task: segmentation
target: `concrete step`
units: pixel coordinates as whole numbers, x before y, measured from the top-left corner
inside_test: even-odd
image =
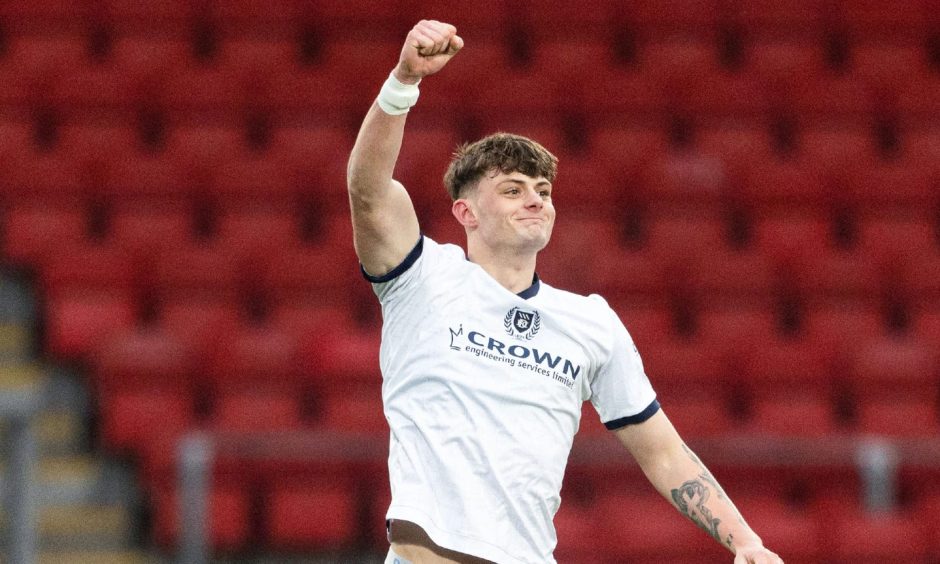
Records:
[[[79,454],[83,449],[86,442],[87,432],[82,416],[73,410],[63,409],[45,409],[37,415],[34,430],[40,456],[58,456]],[[0,419],[0,438],[7,432],[8,422]],[[6,452],[6,445],[1,445],[0,454]]]
[[[157,564],[161,561],[154,558],[143,552],[135,551],[104,551],[82,550],[71,550],[51,551],[41,551],[37,560],[38,564]]]
[[[33,356],[34,343],[32,331],[23,325],[14,323],[0,323],[0,362],[22,362],[27,360]]]
[[[103,550],[124,550],[133,540],[132,519],[126,507],[120,504],[112,505],[87,505],[49,506],[39,510],[39,541],[41,547],[52,549],[66,549],[78,547]]]

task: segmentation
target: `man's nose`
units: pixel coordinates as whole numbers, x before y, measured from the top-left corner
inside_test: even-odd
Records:
[[[535,188],[529,188],[526,193],[526,199],[525,203],[526,207],[534,207],[539,209],[543,206],[543,201],[541,196]]]

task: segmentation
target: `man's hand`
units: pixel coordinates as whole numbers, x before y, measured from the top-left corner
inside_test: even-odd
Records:
[[[783,560],[776,554],[760,545],[755,546],[741,547],[737,548],[734,564],[783,564]]]
[[[463,46],[463,40],[456,33],[456,28],[452,25],[432,20],[422,20],[409,32],[402,49],[398,66],[394,70],[395,77],[401,82],[407,84],[414,84],[424,77],[438,72]]]

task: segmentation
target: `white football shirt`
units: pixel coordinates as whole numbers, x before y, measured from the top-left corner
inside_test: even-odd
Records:
[[[590,399],[608,429],[648,419],[660,408],[637,351],[624,325],[600,296],[586,297],[556,289],[535,279],[531,288],[519,294],[510,293],[479,266],[467,260],[462,249],[423,237],[402,264],[383,277],[368,276],[382,305],[383,325],[380,356],[384,409],[390,428],[389,472],[393,499],[386,518],[411,521],[421,526],[439,546],[503,564],[552,563],[556,539],[552,519],[558,509],[564,469],[580,419],[582,402]]]

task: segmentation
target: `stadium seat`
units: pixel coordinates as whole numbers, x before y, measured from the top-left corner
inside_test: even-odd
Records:
[[[385,434],[389,428],[384,413],[381,392],[381,376],[377,374],[372,382],[352,383],[341,390],[333,389],[321,395],[318,399],[319,410],[316,419],[317,424],[333,430],[349,431],[367,433],[378,435]]]
[[[223,552],[230,552],[246,548],[252,533],[251,514],[251,497],[245,487],[239,484],[221,482],[211,484],[207,501],[208,513],[207,529],[209,544],[212,550]],[[159,546],[168,549],[178,546],[180,531],[179,517],[180,513],[179,495],[174,486],[162,486],[154,489],[151,493],[151,499],[154,509],[153,541]]]
[[[729,171],[724,161],[716,156],[705,154],[696,148],[682,150],[675,150],[665,154],[648,165],[643,172],[645,184],[651,195],[651,200],[657,208],[667,210],[681,210],[700,213],[719,213],[723,204],[735,194],[734,187],[730,182]]]
[[[154,257],[154,265],[152,279],[149,283],[157,295],[159,300],[171,302],[181,299],[189,300],[198,297],[210,298],[214,300],[222,299],[234,303],[243,297],[244,279],[240,264],[236,257],[226,252],[221,246],[203,243],[174,249],[167,249]]]
[[[822,205],[828,202],[829,198],[820,179],[806,163],[798,160],[781,161],[770,159],[757,160],[750,164],[742,178],[743,182],[741,195],[750,207],[763,213],[772,214],[782,211],[802,213],[819,210]]]
[[[302,428],[303,422],[301,400],[296,394],[261,390],[223,391],[213,396],[213,406],[208,422],[211,428],[221,431],[250,432],[280,431]],[[272,373],[271,378],[279,378],[277,374]]]
[[[99,390],[171,391],[184,394],[191,388],[196,367],[194,356],[188,342],[180,336],[172,334],[160,326],[136,328],[109,336],[97,343],[90,357],[94,386]]]
[[[935,437],[940,429],[940,412],[936,406],[937,386],[931,390],[922,393],[916,398],[907,394],[879,395],[872,393],[859,398],[856,432],[868,435],[920,438]]]
[[[761,537],[765,545],[785,558],[787,562],[816,562],[820,554],[826,550],[827,545],[822,524],[806,507],[797,506],[785,503],[779,496],[743,493],[739,495],[731,492],[732,499],[748,523]]]
[[[41,266],[40,277],[41,288],[46,295],[55,295],[62,291],[75,290],[83,290],[102,293],[112,290],[116,291],[133,292],[137,289],[140,279],[139,271],[129,255],[117,248],[83,242],[74,247],[58,247]]]
[[[894,162],[886,163],[869,161],[863,167],[864,172],[853,179],[850,196],[863,216],[873,216],[924,217],[924,211],[929,208],[933,197],[931,172],[927,165],[916,158],[907,158],[901,157]]]
[[[380,336],[376,330],[361,331],[334,331],[326,335],[312,335],[300,343],[299,361],[304,381],[313,386],[314,391],[320,395],[334,393],[337,389],[346,390],[354,384],[377,385],[382,380],[379,368],[379,350]]]
[[[601,532],[594,537],[598,552],[608,554],[613,561],[637,561],[662,560],[672,562],[688,562],[693,557],[700,559],[715,559],[726,558],[725,551],[716,541],[694,526],[663,498],[651,494],[613,494],[605,496],[594,506],[594,521]],[[631,516],[642,515],[643,519],[629,518]]]
[[[826,537],[831,537],[830,547],[832,560],[841,564],[864,561],[875,561],[891,563],[911,562],[923,558],[927,545],[924,535],[911,532],[920,530],[912,515],[902,512],[865,513],[860,507],[852,507],[845,510],[840,519],[832,523],[834,532]]]
[[[223,211],[218,219],[218,232],[216,239],[222,247],[241,261],[256,261],[297,246],[301,243],[299,218],[294,214],[276,211]]]
[[[726,16],[739,23],[744,27],[745,32],[758,38],[795,37],[804,40],[816,39],[821,31],[824,12],[821,2],[808,2],[797,0],[788,0],[759,5],[745,0],[737,0],[725,3],[727,12]]]
[[[84,210],[79,207],[25,206],[13,206],[6,212],[3,227],[3,254],[6,259],[17,265],[27,267],[35,267],[48,261],[50,256],[55,254],[61,245],[78,246],[87,238],[87,218]]]
[[[357,537],[359,528],[357,491],[350,484],[333,480],[312,482],[284,483],[275,482],[270,484],[264,502],[264,543],[270,548],[283,551],[312,550],[335,550],[349,547]]]
[[[296,398],[298,391],[297,344],[293,336],[277,328],[268,326],[247,326],[243,325],[220,337],[210,365],[207,381],[213,390],[218,391],[230,390],[235,391],[269,391],[288,392]]]
[[[44,337],[44,350],[53,357],[63,360],[82,360],[101,340],[111,334],[132,327],[137,322],[137,304],[135,298],[127,292],[116,289],[94,291],[82,290],[64,290],[44,299],[45,332]]]
[[[928,62],[919,38],[908,43],[896,35],[889,44],[878,40],[854,45],[852,51],[852,72],[870,83],[892,89],[914,77],[923,77],[929,74]],[[902,9],[892,13],[905,13]],[[846,1],[846,5],[854,3]]]
[[[756,37],[749,46],[746,71],[753,74],[760,80],[769,85],[784,81],[803,81],[810,77],[816,77],[827,73],[824,64],[824,54],[818,41],[807,41],[791,37],[782,38],[772,37]]]
[[[208,292],[201,295],[183,292],[171,300],[164,301],[159,304],[156,323],[169,334],[192,347],[195,358],[203,362],[208,362],[210,351],[213,351],[220,336],[231,334],[242,319],[243,310],[240,303]]]
[[[194,220],[189,210],[168,206],[167,210],[153,209],[124,209],[114,212],[110,226],[109,243],[127,252],[139,261],[146,262],[159,253],[174,249],[182,249],[193,244]]]
[[[147,456],[148,445],[157,444],[167,447],[173,445],[178,438],[195,425],[194,406],[194,397],[183,389],[173,390],[168,388],[158,389],[148,386],[141,386],[101,392],[97,397],[100,412],[99,429],[102,444],[112,452],[137,455],[140,462]],[[175,459],[175,453],[171,452],[166,455],[168,461]]]
[[[903,218],[888,217],[887,212],[881,215],[862,219],[859,230],[859,248],[873,260],[880,263],[886,260],[903,258],[907,254],[917,256],[933,253],[940,255],[940,243],[937,239],[934,227],[925,217]]]

